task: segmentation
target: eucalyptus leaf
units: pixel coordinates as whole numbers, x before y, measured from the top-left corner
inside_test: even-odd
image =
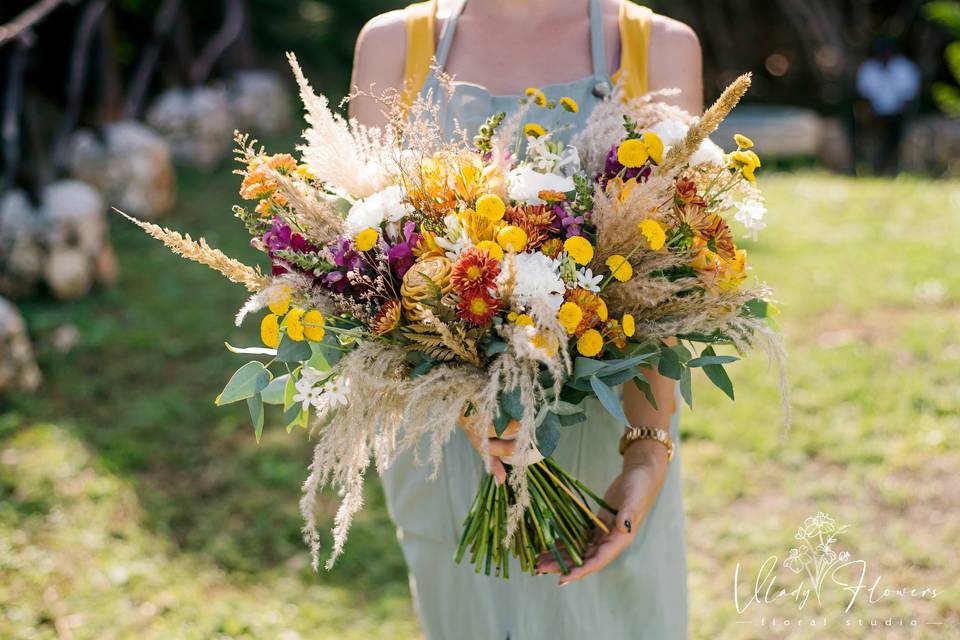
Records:
[[[686,365],[691,368],[695,368],[713,364],[724,364],[734,362],[739,360],[739,357],[731,355],[702,355],[691,360]]]
[[[487,347],[484,354],[488,357],[502,353],[506,352],[508,348],[507,342],[502,341],[492,341]]]
[[[286,378],[283,397],[283,408],[284,412],[288,411],[295,403],[293,399],[297,392],[296,383],[300,369],[297,368],[288,376]]]
[[[571,415],[583,412],[583,408],[576,404],[575,404],[561,400],[551,405],[550,410],[558,415]]]
[[[219,406],[247,399],[264,389],[270,383],[271,375],[260,361],[252,361],[239,368],[231,377],[224,389],[215,399],[215,404]]]
[[[519,421],[523,418],[524,408],[521,399],[521,391],[519,387],[507,391],[501,391],[499,399],[501,408],[512,418]]]
[[[735,399],[734,391],[732,382],[729,377],[722,364],[710,364],[703,367],[704,372],[713,384],[723,391],[731,400]],[[714,355],[713,347],[707,347],[703,353],[708,356]]]
[[[769,314],[769,304],[767,301],[760,299],[752,299],[743,304],[742,309],[745,316],[759,318],[766,318]]]
[[[574,380],[579,379],[588,378],[601,370],[607,366],[606,362],[589,358],[581,357],[577,357],[574,364],[574,371],[572,377]]]
[[[620,421],[624,426],[628,425],[628,421],[623,411],[622,402],[615,392],[598,377],[592,376],[590,380],[592,388],[598,399],[611,416]]]
[[[297,341],[284,334],[281,339],[277,352],[277,359],[286,363],[299,363],[308,361],[313,357],[313,352],[309,342],[304,340]]]
[[[633,379],[634,384],[640,391],[644,393],[646,399],[655,410],[657,407],[657,402],[651,386],[643,373],[642,373]]]
[[[655,351],[646,353],[619,360],[609,361],[606,366],[599,375],[603,377],[629,369],[632,369],[649,361],[652,357],[656,355]]]
[[[536,431],[537,446],[541,454],[545,456],[550,456],[555,451],[560,439],[561,425],[558,416],[551,412],[547,412],[545,418]]]
[[[665,377],[675,380],[679,380],[682,374],[682,366],[678,353],[666,345],[662,345],[660,353],[660,359],[658,365],[658,372]]]
[[[579,413],[564,415],[558,415],[558,419],[561,425],[565,427],[578,425],[583,423],[586,419],[586,415],[584,411]]]
[[[597,375],[606,385],[613,387],[619,386],[633,378],[639,373],[639,369],[635,368],[634,369],[622,371],[609,375]]]
[[[264,424],[264,407],[260,393],[256,393],[251,397],[247,399],[247,403],[255,431],[255,437],[258,444],[260,441]]]
[[[286,386],[291,377],[288,373],[272,379],[265,388],[261,390],[261,396],[264,404],[276,405],[280,405],[284,403],[284,398]]]
[[[693,408],[692,389],[692,380],[691,369],[688,367],[683,367],[682,374],[679,383],[680,394],[683,399],[691,409]]]

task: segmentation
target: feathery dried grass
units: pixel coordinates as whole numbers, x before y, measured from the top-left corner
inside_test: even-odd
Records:
[[[645,219],[652,218],[659,221],[663,219],[668,206],[672,205],[673,178],[665,175],[652,175],[647,181],[632,189],[623,201],[619,201],[619,192],[614,190],[609,194],[599,187],[594,190],[594,207],[591,218],[596,228],[596,249],[592,265],[595,270],[600,270],[609,256],[616,254],[627,255],[638,245],[644,243],[638,224]]]
[[[270,279],[262,274],[258,268],[252,268],[228,256],[221,251],[209,246],[203,238],[195,242],[188,233],[184,235],[158,225],[139,220],[115,208],[115,211],[142,229],[150,236],[162,242],[174,253],[182,257],[205,265],[219,272],[230,281],[244,285],[249,291],[256,292],[270,284]]]

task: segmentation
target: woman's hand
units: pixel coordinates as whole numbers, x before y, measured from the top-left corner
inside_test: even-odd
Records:
[[[498,485],[502,485],[506,480],[507,473],[501,458],[513,455],[515,451],[515,442],[511,438],[519,428],[519,423],[515,420],[510,422],[501,437],[497,437],[493,425],[489,424],[486,429],[478,425],[475,420],[468,417],[462,417],[459,422],[459,426],[464,430],[472,445],[479,454],[483,456],[483,440],[486,439],[487,457],[486,464]]]
[[[602,509],[597,514],[610,531],[606,534],[598,527],[594,541],[590,544],[584,557],[584,564],[571,570],[569,574],[560,578],[559,585],[563,586],[603,569],[632,543],[642,522],[655,502],[664,481],[667,469],[667,450],[660,442],[641,440],[631,444],[624,453],[622,472],[614,480],[604,495],[604,500],[619,511],[616,517]],[[540,555],[537,565],[537,574],[561,573],[560,566],[551,553]],[[565,560],[568,567],[572,566],[568,556]]]

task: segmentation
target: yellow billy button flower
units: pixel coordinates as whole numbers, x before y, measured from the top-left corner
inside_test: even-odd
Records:
[[[299,308],[294,307],[288,313],[285,320],[286,332],[288,337],[296,341],[302,341],[304,338],[304,327],[302,323],[302,319],[304,314],[304,310]]]
[[[748,137],[738,133],[734,135],[734,140],[737,144],[740,149],[751,149],[754,145],[753,141]]]
[[[593,259],[594,253],[594,248],[587,239],[581,236],[573,236],[564,241],[564,250],[578,265],[586,265]]]
[[[621,282],[626,282],[633,276],[633,267],[623,255],[616,254],[611,256],[607,259],[605,264],[611,271],[611,275],[617,280]]]
[[[379,238],[379,234],[377,230],[373,228],[367,228],[360,232],[355,239],[355,245],[358,250],[363,252],[371,250],[376,245]]]
[[[646,146],[641,139],[627,139],[618,146],[617,153],[617,159],[619,163],[628,168],[638,168],[644,165],[648,160],[650,156]]]
[[[599,319],[604,322],[608,319],[609,315],[607,306],[605,302],[602,298],[597,297],[598,308],[597,306],[596,313]]]
[[[518,314],[513,321],[515,324],[523,326],[534,326],[534,321],[532,317],[526,314]]]
[[[666,234],[664,228],[658,221],[651,219],[646,219],[641,222],[638,229],[647,241],[651,249],[658,251],[665,245],[666,239]]]
[[[642,140],[652,161],[659,166],[663,161],[664,145],[662,139],[655,132],[646,132],[642,134]]]
[[[494,194],[486,194],[477,199],[476,206],[476,212],[483,218],[491,222],[498,222],[504,217],[505,211],[505,205],[501,198]]]
[[[271,312],[278,315],[283,315],[287,313],[290,305],[292,290],[287,286],[282,286],[272,292],[269,298],[268,306]]]
[[[490,240],[485,240],[476,244],[476,248],[483,250],[492,258],[499,261],[503,259],[504,255],[504,251],[497,243]]]
[[[527,97],[532,99],[533,103],[538,106],[543,107],[547,105],[547,100],[545,95],[542,90],[538,89],[534,87],[530,87],[525,90],[525,94]]]
[[[558,320],[567,332],[572,335],[576,330],[583,318],[583,311],[578,305],[572,302],[564,302],[560,308],[558,315]]]
[[[563,97],[559,99],[559,104],[562,108],[571,113],[579,113],[579,106],[577,102],[573,99],[569,97]]]
[[[541,137],[546,135],[546,130],[540,125],[536,123],[527,123],[524,127],[524,132],[525,136],[537,138]]]
[[[514,253],[518,253],[523,251],[528,240],[526,232],[520,227],[509,225],[500,230],[497,236],[497,242],[503,250]]]
[[[275,349],[279,346],[280,337],[279,318],[276,314],[271,313],[265,316],[262,320],[260,326],[260,334],[261,340],[267,347]]]
[[[752,183],[756,183],[756,178],[755,174],[756,170],[762,166],[759,156],[754,152],[750,150],[738,150],[730,154],[729,159],[729,166],[734,169],[741,171],[745,179]]]
[[[309,341],[318,342],[324,338],[325,332],[324,324],[325,319],[322,313],[318,310],[314,309],[306,312],[303,316],[302,320],[303,326],[303,334]]]
[[[593,357],[600,353],[603,347],[603,339],[601,334],[595,329],[589,329],[581,335],[577,342],[577,349],[580,354],[586,357]]]
[[[636,329],[635,318],[630,314],[624,314],[621,320],[621,326],[625,335],[628,337],[632,337],[635,333]]]

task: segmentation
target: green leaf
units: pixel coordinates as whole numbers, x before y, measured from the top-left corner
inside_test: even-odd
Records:
[[[733,387],[732,383],[722,364],[709,364],[703,366],[703,370],[712,383],[724,392],[731,400],[735,399]],[[713,356],[714,352],[712,347],[707,347],[702,353],[708,356]]]
[[[562,400],[560,400],[550,407],[550,410],[558,415],[571,415],[581,413],[585,410],[582,407]]]
[[[239,368],[232,376],[223,390],[215,399],[215,404],[219,406],[247,399],[259,392],[269,384],[271,377],[270,372],[259,361],[252,361]]]
[[[261,391],[262,403],[274,405],[279,405],[284,403],[284,394],[286,386],[291,377],[288,373],[275,378]]]
[[[227,349],[231,352],[237,354],[257,355],[272,356],[276,356],[276,349],[272,349],[264,347],[252,347],[240,348],[232,346],[229,342],[224,342]]]
[[[591,386],[598,399],[611,416],[621,422],[624,426],[628,425],[628,421],[624,413],[621,401],[617,394],[598,377],[594,376],[590,378]]]
[[[283,395],[283,407],[284,411],[290,410],[288,409],[295,404],[293,397],[297,393],[296,384],[300,370],[300,368],[296,368],[290,375],[286,377]]]
[[[643,373],[641,373],[633,379],[634,384],[640,391],[644,393],[645,397],[655,410],[657,407],[657,402],[651,386]]]
[[[264,409],[261,394],[257,393],[247,399],[248,409],[249,409],[255,432],[255,437],[258,444],[260,441],[264,424]]]
[[[521,401],[521,391],[519,387],[506,391],[500,391],[500,403],[501,409],[505,411],[512,418],[519,421],[523,418],[524,407]]]
[[[329,371],[332,368],[325,354],[322,343],[311,342],[310,346],[312,354],[310,359],[307,363],[308,366],[318,371],[323,372]]]
[[[692,380],[691,369],[688,367],[683,367],[682,374],[679,385],[681,396],[690,408],[693,409],[692,390]]]
[[[609,386],[614,387],[621,385],[636,376],[640,372],[638,368],[634,368],[632,369],[618,372],[611,375],[607,375],[605,374],[596,376]]]
[[[297,404],[285,410],[283,414],[283,420],[286,425],[287,434],[291,432],[295,426],[301,425],[305,425],[307,414],[302,408],[301,404]]]
[[[587,378],[602,370],[607,364],[606,362],[589,358],[581,357],[577,357],[574,364],[574,371],[572,376],[573,380]]]
[[[739,357],[730,355],[700,355],[702,356],[692,359],[687,363],[687,367],[694,368],[700,367],[713,364],[724,364],[734,362],[740,359]],[[705,349],[703,353],[707,353]]]
[[[742,308],[745,315],[749,317],[762,318],[767,317],[769,310],[769,305],[766,300],[758,299],[752,299],[743,304]]]
[[[498,354],[503,353],[507,351],[508,347],[507,343],[502,341],[493,341],[486,347],[485,354],[488,358]]]
[[[650,352],[622,359],[608,361],[600,373],[600,377],[605,377],[625,370],[634,368],[649,361],[652,357],[656,355],[656,352]]]
[[[558,415],[558,419],[561,425],[565,427],[578,425],[583,423],[586,419],[586,415],[584,411],[579,413],[566,415]]]
[[[658,365],[658,372],[665,377],[675,380],[679,380],[682,373],[682,367],[678,353],[666,345],[662,345],[660,353],[660,359]]]
[[[277,353],[277,359],[286,363],[301,363],[309,360],[313,357],[313,352],[309,342],[305,341],[295,341],[285,334],[281,338]]]
[[[427,373],[438,364],[441,364],[438,361],[430,359],[426,359],[411,370],[409,376],[410,379],[414,379]]]
[[[559,417],[554,412],[548,412],[543,421],[537,428],[536,432],[537,444],[540,453],[546,456],[550,456],[555,451],[560,439],[561,427]]]

